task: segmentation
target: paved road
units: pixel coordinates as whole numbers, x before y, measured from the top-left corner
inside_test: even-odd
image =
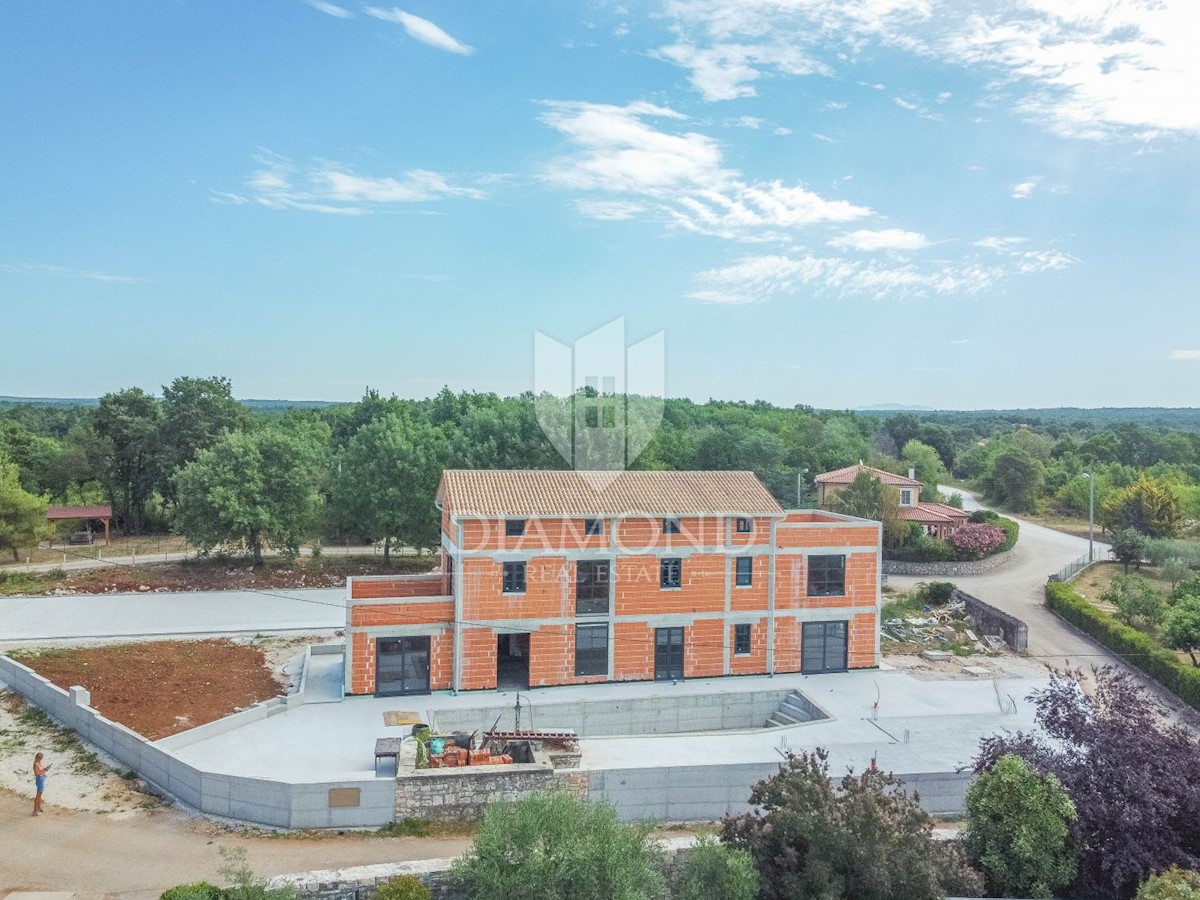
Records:
[[[1021,523],[1020,535],[1012,561],[984,575],[949,578],[963,590],[1025,621],[1029,627],[1029,653],[1057,669],[1066,666],[1085,668],[1117,662],[1116,657],[1064,623],[1044,606],[1044,593],[1047,577],[1088,552],[1088,541],[1023,520],[1015,516],[1008,516]],[[965,510],[982,509],[976,496],[956,488],[939,487],[945,493],[963,493]],[[889,576],[888,584],[904,588],[929,578]],[[1096,543],[1097,553],[1107,545]]]
[[[307,632],[345,627],[345,588],[295,590],[186,592],[19,597],[0,597],[0,643],[21,641],[87,638],[199,635],[290,631]]]

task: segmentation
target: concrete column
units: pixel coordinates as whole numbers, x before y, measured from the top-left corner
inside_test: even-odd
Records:
[[[463,525],[461,519],[457,524],[457,544],[459,551],[459,557],[455,560],[454,585],[453,664],[453,690],[456,694],[461,690],[462,670],[463,636],[463,582],[464,578],[463,567]]]
[[[773,676],[775,668],[775,651],[776,629],[775,615],[776,605],[776,581],[777,533],[776,529],[777,521],[774,517],[770,521],[769,535],[768,578],[768,618],[767,641],[767,673]]]

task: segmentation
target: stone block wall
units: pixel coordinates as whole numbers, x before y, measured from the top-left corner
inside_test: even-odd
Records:
[[[980,560],[959,562],[909,562],[883,559],[883,573],[889,575],[928,577],[958,577],[985,574],[1009,562],[1015,552],[1015,548]]]
[[[579,770],[557,771],[547,762],[529,764],[495,765],[444,769],[425,769],[403,773],[396,780],[395,821],[411,818],[429,821],[467,821],[481,818],[487,805],[497,800],[518,800],[538,791],[561,790],[586,799],[589,793],[589,772]]]

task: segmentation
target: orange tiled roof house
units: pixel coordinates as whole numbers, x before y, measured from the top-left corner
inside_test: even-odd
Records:
[[[823,510],[784,511],[752,472],[603,472],[608,483],[597,489],[594,474],[569,471],[493,471],[447,470],[436,495],[441,514],[442,572],[427,575],[356,577],[348,580],[346,693],[385,695],[631,680],[670,680],[743,674],[816,673],[877,666],[880,598],[881,525]]]
[[[940,539],[948,538],[957,528],[968,521],[970,513],[941,502],[924,502],[919,499],[923,483],[915,479],[915,470],[910,468],[908,477],[873,468],[860,463],[855,465],[817,475],[814,480],[818,486],[818,505],[824,510],[833,510],[836,494],[852,483],[861,472],[867,472],[885,484],[895,488],[899,494],[899,519],[920,524],[928,536]]]

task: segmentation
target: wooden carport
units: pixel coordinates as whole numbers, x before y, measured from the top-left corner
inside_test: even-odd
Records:
[[[60,507],[49,507],[47,511],[47,521],[81,520],[85,521],[96,520],[102,521],[104,529],[105,547],[109,545],[110,531],[110,523],[112,516],[112,506],[62,506]]]

